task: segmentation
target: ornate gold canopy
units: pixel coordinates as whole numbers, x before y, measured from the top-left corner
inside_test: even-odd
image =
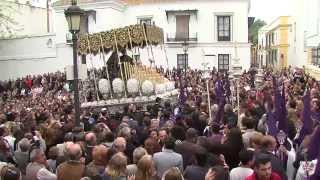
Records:
[[[116,48],[116,44],[118,49],[130,48],[137,47],[142,47],[148,44],[153,45],[163,44],[164,40],[163,31],[162,29],[156,26],[152,25],[142,25],[138,24],[136,25],[132,25],[121,28],[111,30],[98,33],[84,35],[80,36],[78,48],[78,54],[85,55],[91,53],[96,54],[100,51],[102,47],[106,53]]]

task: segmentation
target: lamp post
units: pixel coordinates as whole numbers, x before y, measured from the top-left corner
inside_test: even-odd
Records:
[[[74,87],[74,98],[75,116],[76,126],[80,126],[80,103],[79,98],[78,73],[77,52],[77,40],[78,40],[77,36],[80,30],[80,21],[81,17],[84,13],[84,11],[77,6],[76,0],[72,0],[72,5],[67,9],[64,11],[66,19],[67,19],[68,25],[69,30],[72,35],[73,49],[73,73],[74,77],[73,81]]]
[[[185,70],[185,79],[186,77],[188,63],[187,54],[188,48],[188,44],[186,40],[185,39],[182,45],[184,53],[185,67],[184,66]]]
[[[239,93],[240,89],[240,79],[241,75],[242,67],[240,63],[240,58],[238,58],[238,45],[236,40],[234,43],[234,55],[232,67],[232,75],[236,86],[237,96],[237,108],[238,122],[238,126],[239,128],[241,124],[240,121],[240,97]]]
[[[208,104],[209,120],[210,123],[212,120],[211,104],[210,95],[209,83],[211,76],[210,72],[210,68],[208,68],[209,63],[203,63],[202,65],[204,66],[204,70],[202,78],[204,78],[206,81],[207,98]]]

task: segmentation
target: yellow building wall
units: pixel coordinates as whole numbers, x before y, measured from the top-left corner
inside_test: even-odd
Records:
[[[308,64],[312,64],[312,50],[313,49],[309,48],[307,50],[307,62]]]
[[[280,47],[279,51],[280,53],[279,62],[280,60],[280,65],[282,68],[287,67],[288,67],[288,47]],[[283,59],[282,60],[281,55],[283,55]]]
[[[281,17],[280,18],[280,24],[288,24],[289,22],[289,17],[287,16],[283,16]]]
[[[278,40],[273,46],[269,46],[271,47],[266,49],[268,50],[277,49],[278,55],[278,64],[275,66],[279,66],[276,68],[281,68],[288,67],[288,61],[289,41],[289,29],[290,27],[289,22],[289,18],[291,17],[283,16],[278,18],[280,19],[279,20],[274,22],[279,23],[274,25],[275,27],[275,28],[266,33],[268,35],[273,33],[274,32],[278,34]],[[283,55],[283,58],[281,58],[281,55]]]
[[[288,28],[287,24],[281,24],[280,27],[280,53],[281,51],[280,58],[281,58],[281,54],[283,54],[283,59],[280,60],[284,62],[282,62],[282,68],[287,67],[288,63],[288,49],[289,43],[288,45],[289,33],[289,26]],[[281,18],[281,23],[287,23],[287,18],[283,18],[282,20]],[[284,26],[286,27],[283,27]]]

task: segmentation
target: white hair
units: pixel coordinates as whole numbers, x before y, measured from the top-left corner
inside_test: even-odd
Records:
[[[30,159],[33,163],[34,162],[39,154],[44,153],[41,149],[33,149],[30,153]]]
[[[136,148],[133,152],[133,161],[134,163],[138,163],[138,162],[143,156],[147,154],[147,153],[146,149],[142,147],[140,147]]]
[[[21,139],[18,143],[18,150],[22,152],[26,152],[30,150],[31,146],[31,145],[28,139],[26,138]]]

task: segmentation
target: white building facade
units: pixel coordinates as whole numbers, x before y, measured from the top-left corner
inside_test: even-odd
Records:
[[[258,33],[258,40],[257,55],[257,59],[259,67],[260,68],[266,67],[267,63],[266,56],[266,36],[267,30],[266,26],[265,26],[261,28]]]
[[[143,64],[149,64],[149,59],[155,58],[155,65],[167,68],[184,68],[187,58],[187,66],[193,69],[203,69],[203,63],[209,63],[211,67],[221,70],[231,70],[233,59],[239,59],[243,69],[249,69],[250,65],[250,44],[248,41],[248,14],[250,7],[250,0],[164,0],[166,1],[147,0],[80,0],[78,5],[86,11],[86,17],[82,24],[82,33],[94,33],[133,24],[142,23],[154,24],[164,29],[165,44],[161,46],[152,47],[152,53],[148,53],[147,49],[137,48],[134,49],[134,55],[141,60]],[[62,70],[68,65],[72,65],[72,50],[71,45],[67,43],[70,39],[70,35],[68,32],[67,23],[64,15],[64,11],[70,5],[70,1],[62,0],[52,4],[55,12],[53,19],[54,23],[53,28],[54,36],[52,39],[53,44],[51,48],[55,50],[56,56],[51,60],[43,63],[38,68],[45,72],[52,72],[53,69]],[[100,67],[104,64],[100,55],[88,55],[86,58],[86,64],[90,67]],[[26,69],[18,75],[25,74],[37,74],[41,71],[31,70]],[[187,49],[183,49],[182,45],[185,41],[188,44]],[[13,73],[9,68],[7,71]],[[127,53],[131,56],[131,51]]]
[[[320,67],[319,69],[320,61],[320,0],[307,0],[309,1],[294,0],[293,5],[294,5],[294,9],[292,14],[292,18],[293,34],[292,40],[294,48],[294,57],[293,55],[294,61],[293,66],[303,67],[313,76],[320,80]]]
[[[0,46],[0,80],[4,80],[13,79],[24,76],[28,74],[37,74],[56,71],[61,68],[65,64],[54,63],[57,61],[51,61],[56,59],[58,51],[54,43],[55,39],[55,34],[52,33],[53,29],[53,19],[51,8],[47,8],[46,0],[5,0],[1,1],[3,14],[13,19],[14,23],[6,26],[0,26],[3,27],[11,27],[11,34],[6,31],[1,31]]]

